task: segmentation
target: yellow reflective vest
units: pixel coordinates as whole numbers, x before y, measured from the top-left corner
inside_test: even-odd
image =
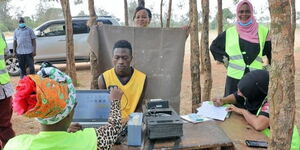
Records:
[[[6,43],[2,37],[1,32],[0,35],[0,84],[6,84],[10,81],[10,77],[7,71],[5,61],[4,55],[4,51],[6,47]]]
[[[248,67],[250,71],[261,69],[263,68],[263,64],[262,55],[265,43],[268,33],[268,29],[265,27],[259,24],[258,29],[258,35],[259,39],[260,49],[259,53],[255,60],[249,65],[246,65],[243,58],[244,51],[243,54],[240,49],[239,42],[239,36],[236,27],[231,27],[226,30],[226,34],[225,51],[229,56],[229,63],[227,69],[227,75],[232,78],[236,79],[240,79],[243,77],[246,67]]]
[[[109,87],[111,85],[116,85],[123,91],[123,95],[121,99],[121,111],[122,119],[124,119],[128,117],[132,112],[134,112],[138,104],[144,88],[145,78],[146,80],[146,75],[138,70],[136,69],[134,69],[134,71],[129,81],[124,85],[120,82],[118,78],[114,69],[114,68],[111,69],[103,73],[103,75],[106,85],[106,87]]]

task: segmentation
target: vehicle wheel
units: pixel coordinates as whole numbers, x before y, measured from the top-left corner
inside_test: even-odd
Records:
[[[5,61],[6,63],[6,67],[8,71],[9,75],[14,76],[18,76],[20,73],[19,62],[17,58],[12,56],[8,56]]]

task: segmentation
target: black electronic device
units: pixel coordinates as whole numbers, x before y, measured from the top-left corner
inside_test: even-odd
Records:
[[[268,147],[268,143],[265,141],[260,141],[250,140],[246,140],[245,142],[248,147],[264,148],[267,148]]]
[[[148,107],[151,109],[147,109],[147,111],[144,118],[145,119],[146,127],[146,131],[147,135],[150,140],[156,139],[160,139],[173,138],[180,137],[184,134],[182,129],[183,123],[180,117],[175,111],[172,107],[168,106],[167,108],[153,107]],[[150,101],[146,104],[152,103],[152,104],[149,105],[155,106],[157,105],[151,105],[154,103]]]
[[[150,99],[147,104],[147,109],[158,109],[165,108],[169,108],[169,102],[167,100],[159,99]]]

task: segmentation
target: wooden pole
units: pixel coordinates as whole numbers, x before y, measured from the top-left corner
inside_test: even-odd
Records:
[[[169,2],[168,15],[166,25],[167,28],[171,27],[170,26],[171,19],[172,5],[172,0],[169,0]]]
[[[163,0],[161,0],[160,7],[160,16],[161,28],[163,28]]]
[[[222,4],[222,0],[217,0],[218,2],[218,7],[217,18],[218,30],[218,34],[222,33],[223,31],[223,19]]]
[[[201,101],[201,94],[200,75],[200,70],[199,66],[200,64],[199,57],[200,59],[199,50],[199,46],[198,27],[198,17],[197,4],[197,0],[191,0],[189,1],[190,7],[189,17],[190,19],[190,27],[191,53],[190,63],[191,75],[191,79],[192,89],[191,87],[192,93],[192,112],[196,112],[196,108],[198,108],[198,105]]]
[[[93,89],[98,89],[98,77],[100,74],[100,72],[98,68],[97,69],[98,63],[97,58],[95,54],[91,51],[90,52],[90,61],[91,77],[91,83],[90,88]],[[89,22],[88,24],[90,28],[95,25],[96,25],[96,18],[97,18],[94,7],[94,0],[88,0],[89,15],[90,17]]]
[[[290,0],[269,0],[269,6],[271,17],[271,28],[270,33],[272,40],[272,64],[270,72],[271,75],[269,88],[268,99],[270,103],[270,123],[271,135],[269,143],[269,150],[289,150],[290,148],[294,122],[295,118],[295,85],[294,81],[295,77],[294,52],[293,42],[294,36],[294,30],[291,30],[292,26],[291,13],[291,9]]]
[[[125,22],[125,26],[128,26],[129,25],[128,20],[128,9],[127,0],[124,0],[124,16]]]
[[[63,11],[65,22],[66,40],[66,45],[67,51],[66,49],[67,61],[67,72],[68,74],[71,78],[73,82],[74,86],[77,86],[77,78],[75,62],[74,51],[73,33],[72,18],[70,10],[69,0],[60,0],[60,1]]]
[[[201,101],[210,100],[211,96],[212,82],[211,68],[211,64],[209,50],[209,0],[201,0],[202,4],[202,24],[201,43],[201,50],[202,54],[201,56],[201,60],[203,60],[203,78],[204,82],[203,89]]]

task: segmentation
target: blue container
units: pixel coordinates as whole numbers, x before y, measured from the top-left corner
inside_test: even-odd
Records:
[[[142,144],[142,127],[143,113],[131,113],[130,116],[130,118],[128,122],[128,134],[127,141],[129,146],[141,146]]]

